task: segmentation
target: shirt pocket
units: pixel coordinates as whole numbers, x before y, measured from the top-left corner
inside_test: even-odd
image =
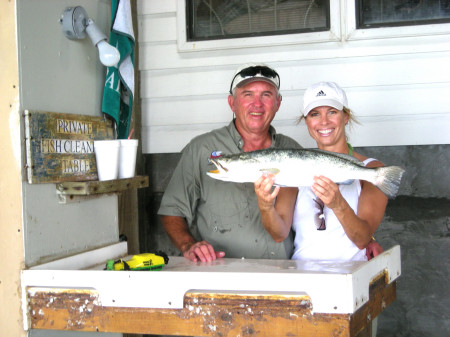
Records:
[[[215,232],[219,232],[225,234],[234,230],[244,227],[244,225],[250,221],[249,205],[248,202],[235,202],[231,204],[216,203],[210,208],[208,226],[211,230]]]

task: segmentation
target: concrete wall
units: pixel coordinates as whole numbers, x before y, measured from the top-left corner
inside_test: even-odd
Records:
[[[400,165],[406,169],[397,199],[389,201],[385,216],[375,236],[385,250],[399,243],[402,253],[402,275],[397,284],[397,300],[380,316],[378,329],[380,337],[446,337],[450,328],[448,309],[450,305],[450,289],[448,282],[450,263],[448,257],[450,253],[450,177],[447,172],[450,165],[450,145],[426,145],[422,146],[399,146],[354,148],[359,152],[378,159],[389,165]],[[162,249],[171,255],[179,254],[178,250],[173,246],[161,225],[157,212],[163,192],[180,157],[179,153],[145,155],[145,174],[150,175],[150,187],[140,192],[139,198],[140,206],[140,231],[141,237],[140,246],[142,252]]]
[[[450,145],[428,145],[426,146],[405,146],[358,148],[357,151],[379,159],[386,163],[403,166],[406,170],[401,186],[400,195],[394,200],[390,200],[383,221],[374,235],[383,247],[388,248],[397,244],[401,245],[402,267],[402,275],[397,284],[397,300],[379,317],[379,336],[389,337],[423,336],[446,337],[450,328],[450,318],[447,311],[450,306],[450,289],[448,282],[450,263],[448,257],[450,253],[450,177],[446,173],[450,164]]]

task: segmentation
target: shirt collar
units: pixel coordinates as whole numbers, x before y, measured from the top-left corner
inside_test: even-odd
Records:
[[[235,124],[235,119],[233,119],[227,127],[228,130],[233,140],[240,151],[243,151],[243,148],[244,142],[241,136],[237,130]],[[270,147],[270,148],[275,147],[277,138],[276,135],[276,131],[275,129],[271,124],[269,128],[269,133],[271,136],[272,141]]]

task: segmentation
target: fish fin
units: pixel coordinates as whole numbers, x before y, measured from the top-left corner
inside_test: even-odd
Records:
[[[374,184],[376,186],[387,196],[392,199],[396,196],[399,188],[402,176],[405,171],[403,168],[396,166],[389,166],[385,167],[379,167],[375,169],[377,173]]]
[[[269,168],[267,169],[261,169],[260,171],[263,173],[276,175],[277,174],[281,171],[280,170],[276,168]]]

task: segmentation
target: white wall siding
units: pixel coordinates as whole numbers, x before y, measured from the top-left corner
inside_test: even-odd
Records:
[[[145,32],[142,37],[139,34],[139,43],[158,43],[168,41],[176,41],[176,17],[171,13],[166,13],[164,14],[158,14],[142,16],[139,21],[139,26],[140,32]],[[146,40],[142,40],[143,37]]]
[[[179,51],[177,45],[177,0],[138,0],[139,42],[141,81],[143,152],[149,153],[179,152],[192,137],[229,123],[233,115],[226,102],[231,79],[237,66],[249,62],[264,62],[274,67],[281,75],[281,92],[284,100],[274,122],[278,131],[289,135],[307,147],[314,147],[304,125],[297,125],[295,121],[300,112],[303,92],[312,83],[323,80],[337,81],[348,93],[350,108],[354,110],[361,123],[353,126],[349,131],[351,143],[355,146],[368,146],[450,144],[450,111],[450,34],[383,38],[335,41],[318,43],[279,45],[270,44],[265,47],[249,47],[192,51]]]
[[[137,3],[137,8],[139,15],[156,14],[161,13],[176,12],[176,1],[174,0],[138,0]]]

